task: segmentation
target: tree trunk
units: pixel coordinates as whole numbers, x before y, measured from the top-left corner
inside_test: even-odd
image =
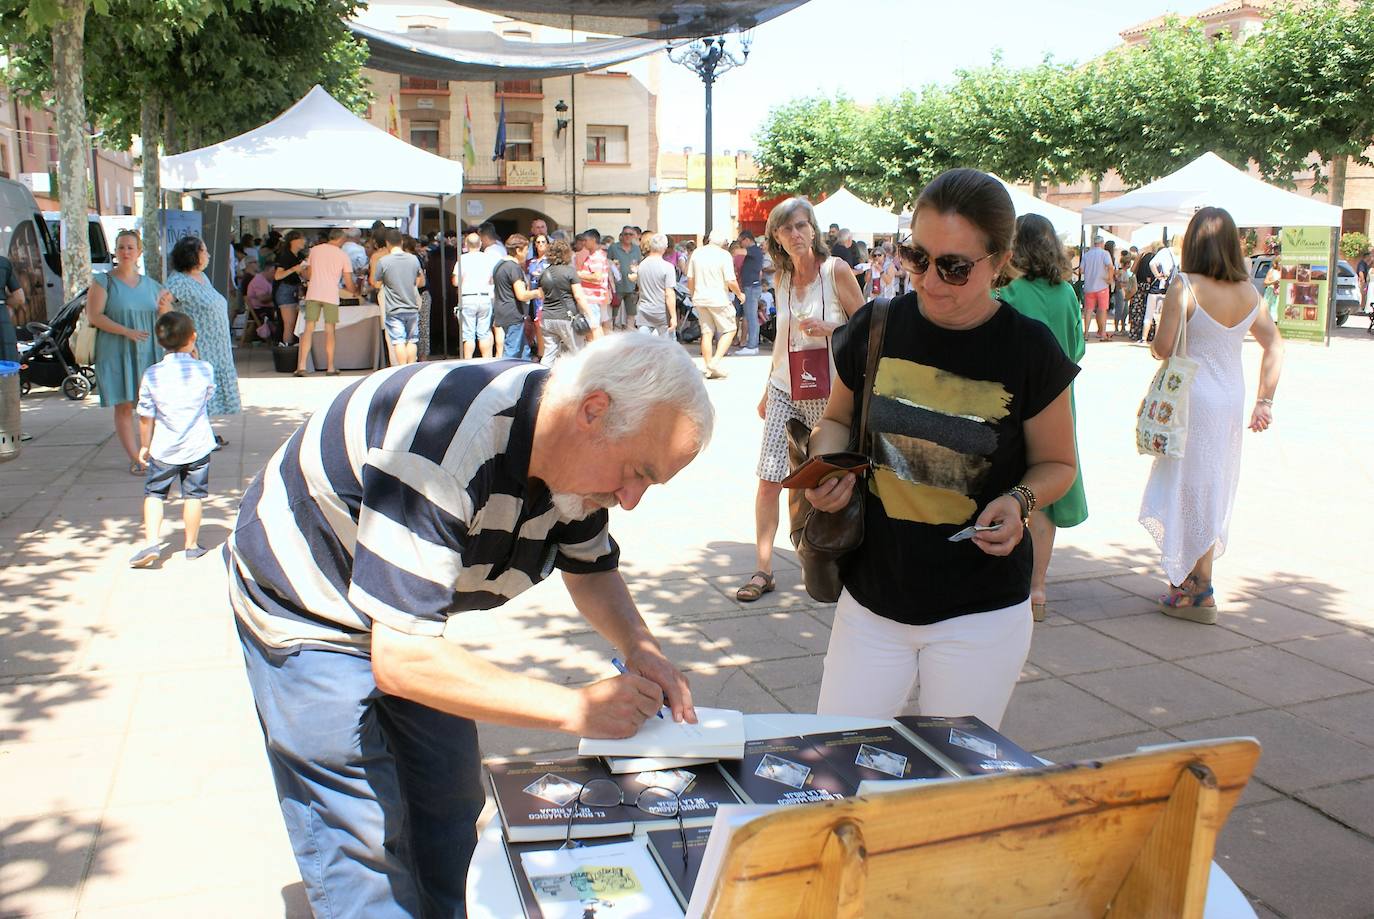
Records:
[[[1033,180],[1032,195],[1037,198],[1043,198],[1043,180],[1038,176]]]
[[[1348,157],[1344,155],[1332,157],[1331,164],[1329,187],[1329,203],[1338,206],[1343,206],[1345,188],[1347,173]]]
[[[1101,188],[1101,177],[1096,177],[1091,179],[1091,198],[1092,204],[1096,204],[1100,202]]]
[[[61,207],[63,280],[65,299],[70,300],[90,283],[90,248],[87,227],[89,211],[88,202],[87,167],[90,151],[84,95],[84,27],[87,10],[86,0],[63,0],[60,4],[61,16],[52,26],[53,68],[59,162],[59,195]]]
[[[144,262],[146,275],[160,281],[163,276],[161,244],[162,236],[159,148],[162,137],[161,123],[162,113],[161,100],[149,89],[145,88],[140,110],[141,170],[143,193],[143,211],[142,234],[144,242]]]

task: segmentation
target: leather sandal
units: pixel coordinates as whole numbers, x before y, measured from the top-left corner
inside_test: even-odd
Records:
[[[754,602],[760,599],[764,594],[775,590],[775,580],[773,574],[759,570],[755,572],[750,578],[748,582],[736,591],[736,599],[742,602]]]

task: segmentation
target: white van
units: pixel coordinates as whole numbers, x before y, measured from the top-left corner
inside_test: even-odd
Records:
[[[8,257],[25,292],[25,306],[16,311],[15,326],[20,329],[29,321],[47,322],[62,307],[63,291],[60,275],[60,253],[30,190],[18,181],[0,178],[0,253]]]
[[[92,273],[98,274],[110,271],[113,267],[113,254],[108,245],[103,223],[100,216],[95,214],[88,214],[88,230]],[[58,242],[59,248],[66,240],[60,236],[61,214],[56,211],[44,211],[43,215],[48,227],[50,237]]]

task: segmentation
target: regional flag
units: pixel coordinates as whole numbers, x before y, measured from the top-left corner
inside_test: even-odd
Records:
[[[465,108],[463,127],[464,131],[463,148],[463,156],[466,167],[470,169],[475,165],[476,155],[474,143],[474,132],[470,104],[466,93],[464,100]]]

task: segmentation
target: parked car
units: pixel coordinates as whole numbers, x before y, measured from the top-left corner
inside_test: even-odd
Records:
[[[15,328],[22,328],[30,321],[46,322],[61,308],[63,291],[60,274],[60,253],[30,189],[16,180],[0,178],[0,253],[9,258],[26,296],[26,303],[14,316]]]
[[[109,248],[103,224],[99,215],[92,214],[88,216],[88,229],[92,272],[97,274],[107,272],[113,268],[113,254]],[[43,215],[48,226],[50,237],[58,242],[59,246],[66,241],[60,237],[60,211],[44,211]]]
[[[1360,297],[1355,268],[1345,260],[1339,260],[1335,290],[1335,326],[1343,325],[1351,314],[1361,312]],[[1265,255],[1257,255],[1251,259],[1251,281],[1256,290],[1263,294],[1264,278],[1268,273],[1272,263],[1272,257]]]

